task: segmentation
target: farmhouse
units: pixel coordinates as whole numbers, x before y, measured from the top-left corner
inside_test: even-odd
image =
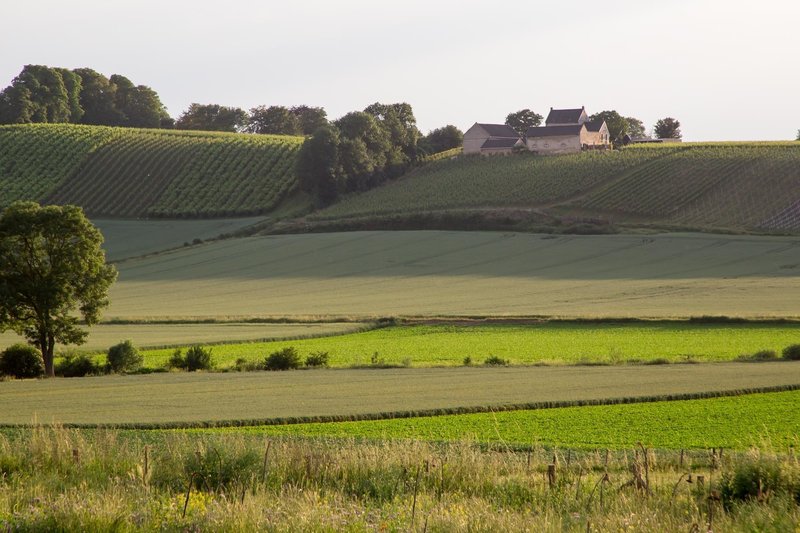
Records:
[[[586,149],[605,149],[610,147],[610,142],[608,128],[604,120],[590,121],[584,107],[577,109],[551,109],[546,121],[546,125],[542,127],[533,127],[528,129],[525,136],[528,150],[544,154],[574,153]]]
[[[516,148],[524,147],[533,152],[544,154],[574,153],[589,149],[606,149],[610,147],[609,131],[604,120],[590,121],[584,107],[577,109],[551,109],[544,126],[529,128],[523,138],[514,129],[507,125],[475,123],[464,135],[463,154],[480,154],[484,155],[509,154]]]
[[[520,135],[510,126],[503,124],[484,124],[476,123],[465,132],[463,139],[463,154],[482,154],[486,155],[503,154],[511,153],[515,147],[524,147],[524,142]]]

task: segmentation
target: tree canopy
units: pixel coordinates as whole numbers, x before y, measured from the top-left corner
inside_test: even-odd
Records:
[[[625,134],[629,132],[630,125],[626,117],[621,116],[616,110],[607,110],[594,114],[589,117],[591,121],[598,120],[605,120],[606,123],[609,130],[609,138],[615,145],[621,143]]]
[[[227,107],[214,104],[210,104],[202,105],[198,103],[192,103],[189,107],[176,121],[176,129],[234,132],[242,131],[246,127],[248,119],[248,115],[243,109],[234,107]]]
[[[258,106],[250,110],[250,117],[246,130],[251,133],[262,134],[270,134],[301,135],[300,124],[298,118],[287,108],[283,106]]]
[[[631,137],[635,138],[639,138],[646,137],[646,132],[645,127],[642,121],[636,118],[632,117],[624,117],[628,125],[627,134]]]
[[[505,124],[511,127],[520,135],[525,135],[525,132],[531,127],[536,127],[540,125],[544,119],[543,116],[528,109],[524,109],[519,111],[511,113],[506,117]]]
[[[428,154],[432,154],[459,147],[463,144],[463,132],[455,126],[451,125],[447,125],[433,130],[420,140],[421,149]]]
[[[682,139],[682,134],[680,128],[680,122],[672,117],[666,117],[668,118],[661,119],[657,121],[654,127],[654,132],[657,138],[662,139]]]
[[[78,326],[79,315],[88,326],[95,324],[99,319],[101,309],[108,305],[107,292],[117,275],[116,269],[106,263],[101,245],[103,241],[101,233],[85,216],[81,208],[74,206],[41,206],[34,202],[16,202],[4,210],[0,216],[0,331],[10,329],[40,348],[47,376],[54,376],[53,356],[55,343],[82,344],[88,334]]]
[[[169,127],[171,120],[157,93],[148,86],[136,85],[122,75],[112,75],[110,79],[89,68],[71,70],[40,65],[26,65],[18,76],[0,94],[0,123],[77,123],[116,126],[130,126],[150,128]]]

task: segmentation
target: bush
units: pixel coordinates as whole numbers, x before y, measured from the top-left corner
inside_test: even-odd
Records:
[[[301,366],[301,362],[300,357],[297,351],[294,347],[286,347],[269,355],[264,362],[264,366],[266,370],[271,370],[276,371],[283,370],[296,369]]]
[[[107,355],[108,366],[110,371],[116,373],[125,373],[136,372],[141,368],[144,358],[130,340],[126,340],[109,348]]]
[[[787,347],[782,351],[782,355],[784,359],[796,361],[800,361],[800,344],[795,344]]]
[[[44,373],[44,365],[43,360],[38,350],[32,346],[24,344],[16,344],[9,347],[0,354],[0,375],[6,375],[18,378],[33,378],[42,376]]]
[[[305,365],[308,367],[329,367],[329,356],[328,352],[315,352],[310,354],[305,361]]]
[[[752,354],[739,356],[739,359],[743,361],[769,361],[776,360],[778,357],[776,352],[772,350],[761,350]]]
[[[501,358],[497,356],[490,356],[484,361],[484,365],[491,366],[505,366],[509,365],[509,361]]]
[[[469,356],[468,356],[464,358],[462,362],[464,366],[471,366],[473,362],[471,357]]]
[[[60,376],[67,377],[83,377],[93,375],[98,375],[103,374],[103,369],[102,365],[95,363],[87,354],[81,354],[67,353],[55,366],[55,373]]]
[[[791,480],[783,474],[781,465],[776,460],[766,459],[757,459],[753,458],[739,462],[733,466],[732,470],[723,473],[720,482],[720,494],[723,502],[728,508],[731,503],[757,499],[766,495],[782,492],[792,492]]]
[[[176,349],[168,361],[167,366],[170,368],[176,368],[189,371],[206,370],[214,369],[214,363],[211,351],[210,349],[206,349],[196,344],[188,349],[184,357],[180,349]]]

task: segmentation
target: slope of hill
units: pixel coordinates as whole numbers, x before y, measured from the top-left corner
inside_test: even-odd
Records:
[[[266,213],[276,207],[296,185],[293,169],[294,157],[302,142],[300,137],[131,129],[86,126],[42,125],[0,126],[0,207],[20,198],[50,203],[81,205],[91,216],[132,217],[190,217],[247,216]]]
[[[688,144],[631,147],[609,153],[591,152],[565,156],[545,157],[523,154],[506,157],[464,157],[431,163],[397,181],[365,193],[348,197],[338,203],[307,218],[313,223],[402,216],[430,212],[529,210],[564,220],[590,220],[710,229],[800,231],[800,143],[724,143]]]

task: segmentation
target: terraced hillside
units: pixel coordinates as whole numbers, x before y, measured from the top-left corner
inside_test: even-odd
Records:
[[[488,158],[464,157],[435,162],[397,181],[364,194],[352,196],[310,217],[314,221],[333,221],[436,211],[528,209],[569,219],[587,218],[620,222],[668,225],[692,228],[716,228],[800,231],[800,143],[724,143],[688,144],[636,146],[608,153],[593,152],[546,158],[526,154]]]
[[[0,207],[20,198],[50,203],[81,205],[92,216],[131,217],[195,217],[242,216],[266,213],[277,206],[296,185],[293,169],[294,157],[302,142],[300,137],[131,129],[68,125],[21,125],[0,127]]]

